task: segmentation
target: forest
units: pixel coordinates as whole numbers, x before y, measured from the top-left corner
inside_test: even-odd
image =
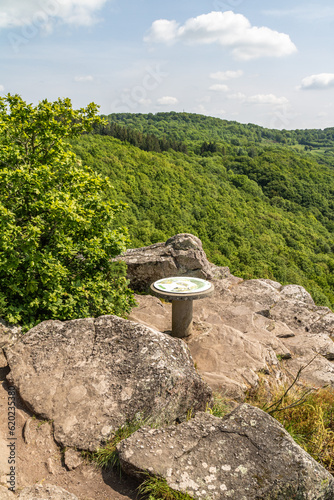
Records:
[[[322,130],[270,130],[251,124],[247,125],[195,114],[170,112],[153,114],[114,114],[104,117],[106,122],[71,143],[74,152],[94,171],[109,178],[113,187],[108,190],[108,197],[116,202],[124,202],[128,207],[115,222],[128,228],[132,247],[144,246],[167,239],[176,233],[189,232],[199,236],[210,260],[218,265],[230,267],[232,273],[243,278],[269,278],[285,284],[293,283],[302,285],[310,292],[317,304],[334,307],[334,128]]]

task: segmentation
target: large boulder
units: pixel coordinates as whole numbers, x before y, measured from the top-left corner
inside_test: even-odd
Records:
[[[64,446],[93,450],[122,425],[139,417],[162,423],[184,418],[190,409],[197,410],[204,409],[211,396],[211,391],[197,373],[187,345],[182,341],[139,324],[113,316],[103,316],[95,319],[91,318],[69,321],[46,321],[33,328],[16,344],[5,351],[10,368],[9,380],[18,390],[25,404],[36,414],[45,419],[53,420],[55,440]]]
[[[126,262],[128,269],[127,276],[130,281],[131,288],[137,291],[148,291],[151,284],[157,280],[167,277],[176,276],[189,276],[207,279],[212,279],[215,273],[215,268],[208,260],[202,246],[201,240],[192,234],[182,233],[174,236],[170,238],[165,242],[153,244],[151,246],[128,250],[118,258]],[[227,273],[229,268],[222,268]]]
[[[178,426],[171,426],[161,429],[142,428],[118,445],[121,467],[128,473],[140,478],[146,470],[152,475],[165,478],[169,486],[177,491],[186,492],[198,500],[209,499],[214,500],[227,499],[254,500],[263,499],[270,500],[305,499],[330,500],[334,498],[334,479],[325,469],[300,448],[278,422],[260,409],[243,404],[223,419],[215,417],[207,413],[198,413],[195,418]]]

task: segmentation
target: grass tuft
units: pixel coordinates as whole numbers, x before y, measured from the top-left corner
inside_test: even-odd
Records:
[[[187,493],[185,493],[174,490],[168,485],[166,479],[148,475],[147,479],[138,487],[138,491],[141,496],[143,496],[149,500],[195,500]]]
[[[210,408],[208,404],[207,403],[206,412],[207,412],[217,417],[222,418],[233,410],[233,406],[230,400],[222,395],[218,393],[214,393],[213,396],[213,402]]]
[[[146,424],[146,420],[141,417],[139,417],[130,422],[128,422],[119,428],[108,441],[104,447],[99,448],[94,452],[89,454],[88,458],[102,468],[117,467],[119,468],[119,458],[116,446],[118,443],[132,435],[135,432]]]

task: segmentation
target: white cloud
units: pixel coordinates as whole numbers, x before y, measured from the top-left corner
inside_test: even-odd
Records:
[[[209,90],[221,92],[227,92],[229,89],[230,88],[226,85],[222,84],[214,84],[209,87]]]
[[[306,77],[302,80],[301,85],[297,88],[300,89],[304,90],[313,89],[325,89],[329,88],[334,87],[334,73],[320,73],[322,74],[313,75]]]
[[[211,79],[214,79],[224,81],[231,79],[240,77],[243,75],[243,71],[241,70],[233,71],[230,70],[222,72],[223,71],[212,73],[209,75]]]
[[[233,99],[238,100],[242,102],[253,104],[268,104],[280,106],[281,105],[285,105],[289,102],[287,98],[283,97],[278,97],[273,94],[259,94],[247,97],[244,93],[238,92],[239,93],[230,94],[227,96],[229,99]]]
[[[252,103],[264,104],[268,104],[281,105],[286,104],[289,102],[287,98],[283,97],[278,97],[273,94],[256,94],[258,95],[251,96],[247,98],[247,102]]]
[[[88,26],[94,24],[97,20],[95,16],[96,11],[102,8],[108,0],[50,0],[46,3],[39,0],[1,0],[0,24],[0,28],[9,28],[22,27],[32,25],[49,31],[53,22],[57,19],[65,23],[79,26],[82,25]]]
[[[178,99],[174,97],[168,96],[164,96],[164,97],[157,99],[157,103],[160,105],[166,106],[169,105],[173,105],[178,103]]]
[[[0,92],[3,92],[5,89],[6,88],[2,85],[0,85]]]
[[[154,21],[147,35],[143,40],[154,43],[166,43],[171,44],[180,41],[189,44],[211,44],[215,43],[231,49],[233,54],[237,59],[244,60],[254,59],[260,57],[279,57],[289,55],[297,51],[296,47],[287,34],[277,32],[266,27],[260,27],[252,26],[247,18],[240,14],[236,14],[232,11],[220,12],[215,11],[193,18],[189,18],[182,26],[174,20],[171,21],[164,19]]]
[[[93,76],[91,75],[88,75],[84,76],[77,76],[73,79],[77,82],[90,82],[94,80]]]

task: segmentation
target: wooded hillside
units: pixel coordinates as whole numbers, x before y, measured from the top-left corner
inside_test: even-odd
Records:
[[[204,116],[173,112],[144,115],[120,114],[108,116],[109,125],[103,129],[96,129],[94,134],[82,136],[73,145],[74,152],[88,165],[100,173],[109,177],[114,188],[110,195],[114,200],[128,203],[128,209],[117,222],[128,227],[133,248],[164,240],[179,232],[190,232],[200,237],[210,260],[216,264],[229,266],[232,273],[247,278],[272,278],[284,284],[296,283],[306,287],[318,304],[334,307],[334,200],[334,129],[283,131],[265,129],[255,125],[246,125]],[[112,129],[124,135],[119,139],[113,137]]]

